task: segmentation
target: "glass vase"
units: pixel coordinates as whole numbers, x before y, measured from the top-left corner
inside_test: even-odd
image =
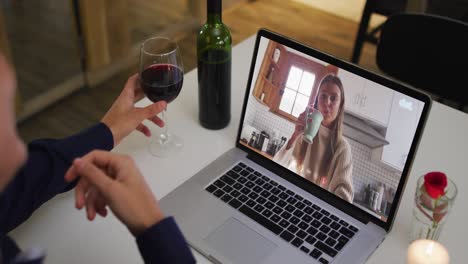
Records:
[[[424,185],[424,175],[418,179],[414,200],[413,213],[410,236],[410,241],[421,239],[438,240],[442,230],[453,207],[454,202],[457,195],[457,188],[454,182],[447,178],[447,186],[445,189],[445,193],[436,199],[432,198],[425,190]]]

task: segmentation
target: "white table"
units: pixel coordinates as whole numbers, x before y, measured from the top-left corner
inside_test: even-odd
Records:
[[[232,120],[228,127],[220,131],[210,131],[202,128],[198,123],[197,80],[196,69],[186,74],[183,89],[179,97],[168,107],[169,119],[169,128],[185,139],[185,146],[177,159],[160,159],[150,156],[146,145],[148,141],[138,133],[133,133],[116,148],[115,152],[128,154],[133,157],[156,195],[161,198],[168,193],[218,156],[233,146],[239,123],[240,115],[255,38],[251,37],[235,47],[233,51]],[[466,250],[468,214],[462,203],[468,199],[466,187],[468,183],[467,163],[468,136],[468,115],[447,107],[438,103],[434,103],[426,128],[393,229],[383,243],[370,258],[368,263],[403,263],[408,245],[408,235],[411,216],[412,202],[417,177],[428,171],[439,170],[446,172],[458,185],[459,193],[448,224],[442,233],[440,241],[448,248],[453,263],[462,263],[468,259],[468,250]],[[114,216],[110,215],[105,219],[99,219],[91,223],[86,220],[85,213],[75,210],[73,193],[69,192],[54,199],[42,207],[25,223],[11,234],[22,248],[39,246],[47,249],[48,254],[47,263],[142,263],[133,238]],[[205,259],[195,252],[199,263],[210,263]],[[150,102],[145,99],[138,104],[145,105]]]

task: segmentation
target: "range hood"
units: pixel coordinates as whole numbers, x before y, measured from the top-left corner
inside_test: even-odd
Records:
[[[385,135],[380,131],[384,131],[384,128],[380,129],[368,122],[351,114],[345,113],[344,122],[343,135],[365,145],[371,148],[377,148],[389,144],[389,142],[385,139]]]

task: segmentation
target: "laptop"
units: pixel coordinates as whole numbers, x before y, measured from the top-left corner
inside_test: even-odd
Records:
[[[162,199],[159,204],[166,213],[175,217],[190,246],[215,263],[364,263],[391,230],[408,176],[431,104],[431,99],[427,95],[394,80],[384,77],[262,28],[257,35],[237,138],[234,147],[222,155]],[[321,117],[315,117],[308,113],[321,112]]]

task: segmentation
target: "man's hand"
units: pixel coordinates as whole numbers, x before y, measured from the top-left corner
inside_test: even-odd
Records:
[[[136,236],[151,226],[162,220],[164,216],[160,209],[157,201],[132,159],[129,157],[103,151],[93,151],[80,159],[76,159],[65,175],[65,179],[69,182],[79,178],[79,181],[75,189],[76,208],[81,209],[86,206],[88,219],[92,221],[95,217],[97,213],[105,217],[107,213],[106,206],[109,206],[113,213],[125,224],[132,234]]]
[[[143,120],[147,119],[159,126],[163,128],[164,122],[156,115],[166,108],[166,102],[162,101],[155,103],[143,108],[134,107],[135,102],[144,97],[144,94],[139,84],[138,78],[138,74],[135,74],[129,78],[123,90],[119,96],[108,111],[104,116],[101,121],[108,126],[112,133],[114,138],[114,146],[118,145],[124,137],[131,133],[135,129],[136,129],[149,137],[151,133],[148,127],[143,124]]]

